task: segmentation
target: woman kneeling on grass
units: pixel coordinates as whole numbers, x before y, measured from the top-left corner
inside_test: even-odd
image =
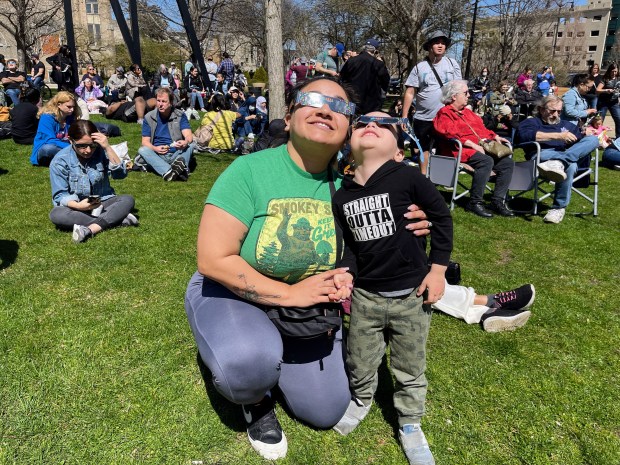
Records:
[[[53,208],[50,214],[51,221],[62,230],[73,230],[73,242],[82,242],[103,230],[118,226],[138,226],[138,220],[131,212],[134,206],[134,198],[129,195],[116,195],[109,181],[109,174],[114,179],[123,179],[128,175],[125,164],[112,149],[106,136],[98,131],[96,126],[90,121],[80,120],[73,123],[68,130],[70,145],[57,153],[50,165],[50,174]]]

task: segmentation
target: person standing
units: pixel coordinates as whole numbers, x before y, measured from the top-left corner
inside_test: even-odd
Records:
[[[414,130],[424,153],[424,159],[421,165],[421,170],[425,175],[428,164],[428,155],[431,143],[433,127],[433,120],[438,111],[443,107],[441,92],[442,87],[448,82],[461,79],[461,69],[456,61],[445,56],[447,50],[451,43],[450,37],[439,30],[432,33],[424,43],[422,48],[429,53],[424,61],[420,62],[413,67],[405,83],[406,89],[403,104],[402,117],[407,119],[412,104],[415,99]]]
[[[66,45],[62,45],[57,53],[45,59],[52,68],[50,75],[52,79],[58,86],[58,90],[65,90],[72,93],[76,86],[75,77],[73,75],[73,63],[70,48]]]
[[[216,76],[218,68],[217,64],[213,61],[213,57],[210,55],[205,63],[205,68],[208,75],[208,82],[205,83],[211,94],[215,90],[215,86]]]
[[[340,73],[341,82],[351,85],[356,93],[357,101],[356,100],[358,114],[365,114],[373,111],[377,111],[381,110],[383,99],[383,92],[387,92],[389,85],[390,77],[386,66],[384,62],[376,58],[380,43],[375,39],[372,38],[367,40],[360,54],[347,60],[344,65]]]
[[[328,43],[322,52],[318,54],[315,60],[316,64],[315,71],[321,75],[326,76],[331,76],[338,77],[338,66],[336,61],[340,55],[337,46]]]
[[[227,52],[223,52],[222,56],[222,60],[218,68],[217,73],[221,73],[224,78],[224,93],[228,92],[228,89],[232,84],[234,77],[234,69],[235,69],[233,60]]]

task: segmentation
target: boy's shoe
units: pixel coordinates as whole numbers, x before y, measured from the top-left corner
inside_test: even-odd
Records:
[[[531,284],[527,284],[515,289],[498,293],[493,296],[495,303],[493,307],[496,309],[511,310],[526,310],[530,308],[534,301],[535,297],[535,287]]]
[[[74,224],[72,235],[72,240],[76,243],[80,243],[85,241],[88,237],[92,236],[91,230],[86,226]]]
[[[511,331],[516,329],[525,325],[531,315],[530,311],[522,309],[520,310],[509,310],[492,308],[489,311],[482,315],[481,322],[484,330],[488,332],[494,332]]]
[[[142,125],[144,121],[143,119],[139,119],[135,122],[139,125]]]
[[[123,220],[121,224],[121,226],[125,227],[130,226],[137,226],[139,225],[139,221],[136,216],[131,213],[129,213]]]
[[[266,396],[260,403],[251,405],[242,405],[243,414],[246,422],[248,438],[252,447],[264,458],[270,460],[274,460],[285,457],[287,452],[287,440],[278,421],[273,408],[273,404],[270,396]]]
[[[618,171],[620,171],[620,165],[616,165],[618,164],[615,165],[614,164],[612,169]]]
[[[539,174],[546,179],[556,182],[561,182],[566,180],[566,175],[564,166],[562,162],[558,160],[549,160],[538,164]]]
[[[183,159],[179,157],[175,159],[171,165],[171,169],[176,173],[178,179],[183,181],[187,181],[189,176],[189,171]]]
[[[548,211],[548,212],[543,219],[544,222],[548,223],[559,224],[563,219],[565,215],[565,210],[564,208],[561,208],[557,209],[552,209]]]
[[[371,408],[372,404],[366,406],[357,398],[353,397],[350,402],[343,416],[333,428],[337,432],[344,436],[352,432],[366,416]]]
[[[162,176],[165,181],[172,181],[176,180],[178,176],[176,172],[171,168]]]
[[[424,434],[419,424],[405,424],[399,431],[399,438],[404,451],[410,465],[435,465],[435,462]]]

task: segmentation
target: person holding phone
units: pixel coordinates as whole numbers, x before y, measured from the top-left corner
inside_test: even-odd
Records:
[[[135,202],[131,195],[116,195],[110,184],[109,178],[122,179],[127,176],[127,169],[124,161],[120,159],[110,144],[106,136],[98,131],[97,127],[89,120],[77,120],[68,129],[69,146],[61,150],[54,158],[50,166],[50,174],[53,208],[50,214],[50,220],[60,229],[73,231],[72,238],[75,243],[82,242],[106,229],[118,226],[138,226],[138,219],[131,213]]]

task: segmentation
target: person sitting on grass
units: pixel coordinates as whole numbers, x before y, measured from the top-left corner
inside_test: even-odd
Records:
[[[12,138],[15,143],[23,145],[32,145],[36,134],[38,125],[37,114],[39,110],[37,106],[40,100],[40,93],[38,89],[34,87],[28,87],[22,89],[20,97],[21,104],[13,108],[9,111],[12,124],[11,131]]]
[[[209,104],[209,110],[204,116],[201,122],[201,126],[212,125],[212,137],[208,145],[209,151],[233,151],[235,145],[235,141],[233,135],[233,128],[235,120],[241,116],[241,114],[228,109],[224,95],[217,93],[211,97]]]
[[[151,99],[147,102],[143,97],[137,97],[132,101],[128,101],[124,99],[110,104],[106,109],[105,116],[108,119],[120,120],[127,123],[134,122],[142,124],[146,112],[154,108],[156,103],[155,99]]]
[[[426,345],[432,314],[430,304],[442,299],[445,288],[445,274],[452,249],[453,226],[450,212],[443,198],[431,182],[418,170],[394,159],[404,157],[404,140],[401,128],[402,120],[381,112],[372,112],[356,120],[351,135],[351,150],[356,166],[353,176],[346,176],[332,200],[336,227],[343,230],[345,253],[338,266],[347,268],[349,272],[333,277],[337,288],[344,286],[352,288],[354,278],[356,286],[352,294],[351,317],[347,342],[347,361],[352,398],[346,412],[334,429],[344,435],[350,433],[368,413],[372,404],[377,382],[377,370],[385,353],[386,331],[390,341],[390,361],[399,386],[394,395],[394,402],[399,418],[399,439],[410,464],[434,464],[433,456],[420,426],[426,394]],[[430,253],[427,259],[425,238],[412,236],[405,227],[407,221],[404,216],[412,202],[424,210],[432,224]]]
[[[106,229],[118,226],[138,226],[138,220],[131,212],[134,206],[134,198],[129,195],[116,195],[109,181],[109,175],[114,179],[121,179],[127,177],[127,170],[124,162],[120,159],[111,146],[106,136],[99,132],[91,121],[79,120],[71,124],[68,130],[69,145],[59,152],[52,161],[50,167],[50,174],[53,208],[50,214],[50,220],[60,229],[73,231],[72,238],[75,243],[82,242]]]
[[[194,148],[192,130],[185,114],[182,110],[173,108],[173,91],[167,87],[160,87],[156,92],[156,100],[157,108],[146,114],[144,120],[142,128],[142,145],[137,153],[149,167],[166,181],[172,181],[176,180],[187,181],[189,176],[188,166]]]
[[[30,160],[33,165],[38,166],[49,166],[54,156],[62,149],[69,145],[68,130],[73,121],[80,118],[81,113],[74,95],[66,91],[59,91],[56,95],[45,104],[38,112],[39,121]]]

